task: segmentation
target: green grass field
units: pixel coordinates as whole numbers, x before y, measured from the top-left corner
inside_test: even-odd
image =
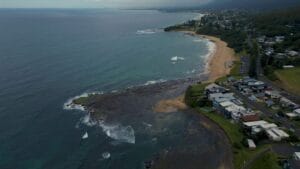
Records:
[[[254,164],[252,164],[250,169],[264,169],[262,168],[268,169],[266,168],[271,169],[281,169],[281,168],[276,161],[277,161],[277,157],[276,154],[272,153],[273,152],[269,152],[267,153],[266,153],[259,158],[255,161],[252,163]]]
[[[258,154],[263,151],[269,148],[269,145],[262,145],[258,146],[255,150],[251,150],[246,147],[242,144],[242,142],[244,138],[244,134],[242,133],[239,125],[231,122],[220,115],[215,113],[216,112],[209,112],[210,108],[198,108],[200,107],[196,108],[199,112],[207,117],[216,123],[224,130],[232,145],[233,155],[234,159],[233,163],[235,169],[239,169],[243,167],[244,164],[253,158]],[[267,161],[267,163],[272,163],[269,165],[273,165],[276,166],[277,164],[277,160],[273,160],[275,161]],[[259,168],[262,169],[269,169],[267,166],[269,166],[268,164],[266,167]],[[256,159],[250,166],[254,166],[253,164],[257,162],[258,163]]]
[[[298,68],[284,69],[280,70],[276,70],[275,73],[278,78],[283,86],[283,88],[291,92],[295,92],[296,94],[300,95],[300,67],[296,67]]]

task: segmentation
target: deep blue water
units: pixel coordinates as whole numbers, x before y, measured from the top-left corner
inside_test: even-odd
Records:
[[[105,135],[100,128],[77,125],[85,113],[75,110],[63,110],[63,104],[70,98],[88,91],[110,91],[143,84],[149,81],[162,79],[167,80],[196,75],[204,71],[205,57],[208,52],[207,41],[188,36],[181,33],[164,33],[160,28],[185,21],[198,15],[197,14],[185,13],[162,13],[157,11],[121,10],[2,10],[0,12],[0,143],[0,169],[10,169],[83,168],[83,164],[91,158],[94,164],[89,168],[116,168],[115,164],[119,164],[119,168],[140,168],[142,161],[155,150],[161,147],[136,140],[136,144],[121,143],[109,146],[106,143],[114,141]],[[89,131],[90,138],[83,144],[80,137],[85,131]],[[107,151],[111,153],[111,160],[102,160],[102,153]],[[179,125],[185,117],[178,115],[175,119],[179,118],[178,123]],[[170,60],[173,56],[178,56],[177,61]],[[95,153],[99,157],[94,157]]]

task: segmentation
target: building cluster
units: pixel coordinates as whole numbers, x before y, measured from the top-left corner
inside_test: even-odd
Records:
[[[274,45],[281,43],[286,39],[285,36],[275,36],[273,37],[261,36],[257,38],[257,40],[265,56],[269,57],[273,57],[274,59],[283,61],[287,59],[295,58],[300,56],[298,51],[290,50],[286,50],[283,52],[276,52],[274,48]],[[292,68],[295,66],[291,65],[282,65],[283,68]]]
[[[226,117],[226,118],[231,119],[235,122],[241,124],[241,125],[246,133],[253,138],[257,138],[262,135],[263,136],[267,136],[270,140],[275,141],[280,141],[284,139],[289,137],[289,135],[275,124],[260,119],[260,113],[262,112],[256,111],[246,107],[243,102],[227,89],[224,87],[214,83],[209,85],[205,89],[205,93],[207,97],[213,104],[213,108]],[[259,97],[254,95],[256,94],[263,95],[263,97],[268,97],[264,95],[268,90],[267,86],[262,82],[246,77],[237,81],[233,81],[233,79],[230,79],[230,83],[233,83],[236,87],[236,88],[242,92],[251,93],[251,97]],[[249,148],[251,144],[253,149],[253,144],[251,139],[247,142],[249,142]],[[299,111],[300,114],[300,108]]]
[[[213,102],[213,107],[223,114],[226,117],[232,119],[237,122],[241,120],[245,121],[249,121],[254,120],[258,118],[258,114],[251,110],[244,107],[243,102],[234,96],[234,93],[230,93],[229,90],[221,86],[217,85],[213,83],[213,84],[208,85],[205,89],[205,93],[208,99]]]
[[[283,110],[284,115],[291,118],[295,118],[300,117],[300,112],[299,105],[295,103],[287,98],[281,95],[279,91],[274,89],[273,89],[263,82],[249,77],[243,77],[242,79],[236,80],[230,80],[229,82],[242,94],[248,97],[248,99],[254,102],[257,102],[264,103],[266,106],[275,110]]]

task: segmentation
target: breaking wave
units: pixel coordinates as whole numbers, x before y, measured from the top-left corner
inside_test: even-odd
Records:
[[[174,62],[176,62],[180,60],[186,60],[184,59],[186,58],[182,57],[175,56],[170,59],[170,60]]]
[[[111,154],[108,152],[104,152],[103,154],[102,152],[102,156],[105,160],[106,159],[110,158]]]
[[[153,80],[147,81],[144,85],[146,86],[154,84],[166,82],[168,80],[160,79],[158,80]]]
[[[85,111],[85,108],[83,106],[79,105],[73,103],[74,100],[81,98],[85,98],[91,95],[102,94],[104,93],[102,92],[86,92],[82,94],[71,98],[66,101],[63,105],[63,109],[68,110],[78,110]]]
[[[196,69],[192,69],[194,70],[190,70],[186,71],[186,74],[194,74],[196,71]]]
[[[203,39],[194,39],[193,42],[203,42]]]
[[[216,51],[216,47],[215,43],[209,40],[208,40],[207,44],[206,42],[207,46],[209,52],[204,57],[206,63],[205,66],[205,72],[203,73],[208,73],[209,69],[210,62]]]
[[[99,125],[102,129],[104,133],[105,132],[107,136],[113,139],[117,140],[121,142],[126,142],[131,144],[135,144],[135,134],[134,129],[130,126],[123,126],[119,124],[115,125],[110,125],[103,123],[105,122],[100,122]]]
[[[109,137],[120,142],[130,143],[131,144],[135,144],[135,134],[134,130],[130,125],[126,126],[124,126],[120,124],[107,124],[103,121],[96,121],[91,118],[90,114],[89,114],[80,119],[80,123],[85,124],[85,125],[90,127],[94,126],[98,126],[101,127],[103,132]]]
[[[159,29],[146,29],[144,30],[138,30],[137,29],[136,34],[140,35],[153,34],[163,31]]]

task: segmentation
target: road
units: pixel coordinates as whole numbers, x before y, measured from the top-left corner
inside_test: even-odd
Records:
[[[227,86],[235,95],[241,99],[242,99],[243,103],[249,108],[253,109],[254,110],[258,110],[262,112],[262,116],[265,117],[271,118],[280,123],[280,125],[288,129],[295,127],[290,123],[289,119],[282,117],[279,116],[275,113],[270,111],[266,106],[261,103],[259,103],[252,101],[246,96],[240,93],[241,92],[232,86]],[[300,136],[300,132],[298,137],[299,137]]]

